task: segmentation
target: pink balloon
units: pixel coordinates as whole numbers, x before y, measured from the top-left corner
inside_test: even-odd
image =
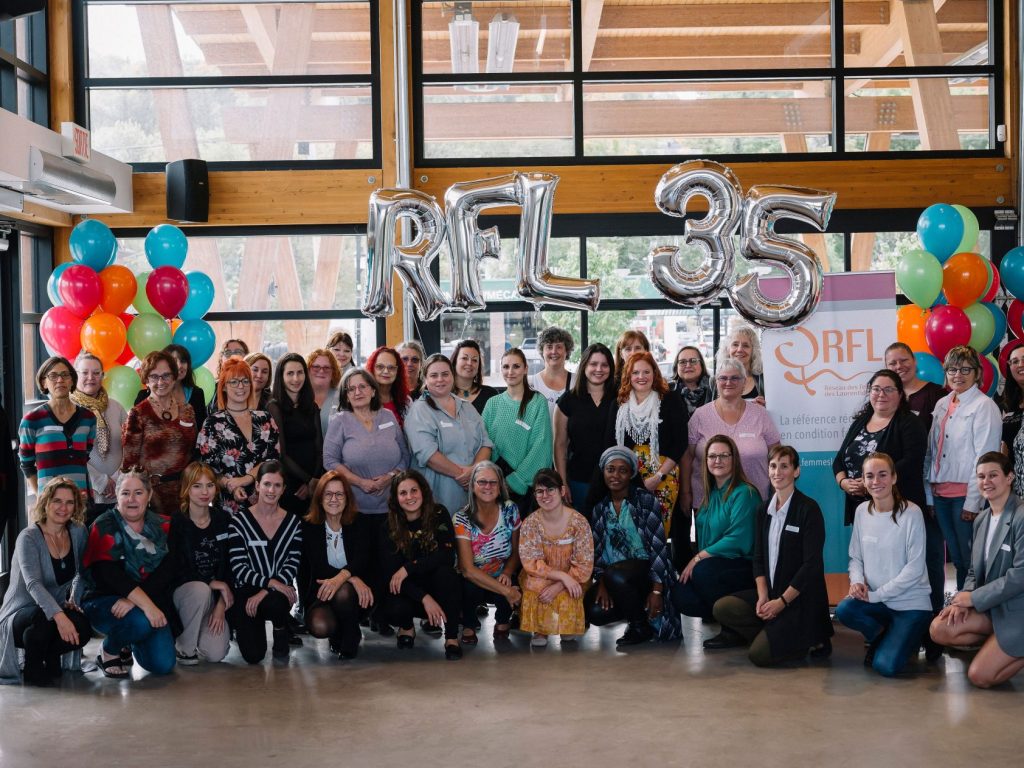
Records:
[[[90,315],[99,304],[102,298],[102,284],[98,274],[91,268],[81,264],[73,264],[65,269],[58,280],[58,292],[66,307],[81,319]]]
[[[999,291],[1001,286],[1001,281],[998,270],[993,269],[993,279],[989,289],[979,301],[980,302],[993,302]]]
[[[971,325],[969,319],[961,308],[946,305],[933,308],[925,326],[925,338],[931,351],[940,361],[944,361],[946,355],[955,346],[968,344],[971,334]]]
[[[173,318],[184,307],[189,295],[189,290],[187,278],[181,270],[171,266],[161,266],[153,270],[146,284],[146,295],[156,312],[168,319]]]
[[[50,309],[45,312],[40,322],[40,334],[43,340],[48,347],[69,360],[73,360],[81,350],[81,330],[84,322],[82,318],[78,316],[65,306],[58,306]]]

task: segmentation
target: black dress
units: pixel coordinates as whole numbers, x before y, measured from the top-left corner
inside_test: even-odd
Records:
[[[272,400],[267,406],[280,431],[279,440],[281,460],[285,475],[285,492],[280,502],[281,506],[291,513],[302,517],[308,512],[311,496],[301,500],[294,493],[313,478],[319,478],[323,473],[323,436],[319,409],[313,402],[312,411],[302,411],[291,404]]]

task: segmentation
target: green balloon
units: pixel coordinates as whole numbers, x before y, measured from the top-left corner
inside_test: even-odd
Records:
[[[165,319],[156,313],[139,314],[128,328],[128,342],[131,349],[137,358],[141,359],[151,352],[161,350],[170,344],[172,339],[170,329]]]
[[[979,234],[979,224],[977,218],[970,209],[962,205],[953,205],[952,207],[959,213],[963,221],[964,228],[963,229],[964,233],[955,253],[968,252],[974,252],[977,242]]]
[[[130,410],[135,404],[136,397],[141,388],[141,381],[138,373],[130,367],[119,365],[111,368],[105,372],[104,381],[104,387],[109,397],[122,405],[126,410]]]
[[[964,309],[964,311],[971,323],[971,335],[968,344],[974,350],[981,352],[991,343],[995,330],[995,320],[990,311],[980,303],[975,303]]]
[[[136,310],[139,315],[148,314],[158,314],[150,302],[146,293],[146,285],[152,272],[147,271],[136,275],[137,289],[133,304]]]
[[[904,253],[896,268],[896,277],[897,285],[912,302],[923,309],[932,306],[941,292],[943,283],[943,266],[934,255],[924,250],[915,249]]]
[[[216,394],[216,381],[214,376],[205,366],[194,369],[193,373],[196,385],[202,390],[205,396],[204,400],[209,403]]]

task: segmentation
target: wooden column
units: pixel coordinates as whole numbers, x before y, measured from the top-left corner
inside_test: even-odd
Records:
[[[51,130],[59,132],[61,122],[75,121],[73,81],[73,37],[71,13],[71,0],[50,0],[47,10],[48,57]],[[72,221],[70,216],[61,215],[62,222],[48,221],[53,227],[53,265],[71,261],[69,241]],[[26,211],[38,206],[25,202]],[[54,213],[52,209],[43,209]]]
[[[383,178],[378,181],[377,188],[394,186],[397,179],[397,139],[395,98],[397,85],[394,59],[395,41],[395,18],[392,0],[382,0],[379,4],[379,29],[380,71],[381,141]],[[392,274],[395,312],[385,322],[387,344],[393,347],[400,343],[404,336],[404,294],[402,283]],[[409,16],[407,0],[399,0],[406,3],[406,18],[408,23]],[[407,39],[412,34],[411,25],[406,30]],[[414,189],[419,183],[415,177],[412,182]],[[412,65],[410,56],[410,71]],[[409,98],[412,104],[410,91]]]

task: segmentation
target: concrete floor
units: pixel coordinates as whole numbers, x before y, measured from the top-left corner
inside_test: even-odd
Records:
[[[234,649],[224,664],[179,668],[171,677],[113,681],[98,674],[66,675],[60,689],[0,687],[0,767],[17,768],[32,766],[260,766],[278,763],[287,767],[444,765],[457,766],[692,766],[905,766],[1020,765],[1023,674],[1002,690],[979,691],[966,684],[964,659],[945,656],[937,665],[920,664],[907,679],[887,680],[862,667],[863,645],[860,637],[839,626],[832,660],[768,671],[752,667],[741,650],[704,654],[699,641],[718,629],[688,618],[684,644],[668,646],[652,644],[619,654],[613,644],[623,627],[592,628],[577,647],[532,649],[522,634],[494,648],[487,619],[479,644],[460,662],[445,662],[440,641],[421,634],[413,651],[398,653],[392,640],[369,635],[357,660],[345,663],[328,656],[326,642],[306,638],[288,662],[248,667]]]

